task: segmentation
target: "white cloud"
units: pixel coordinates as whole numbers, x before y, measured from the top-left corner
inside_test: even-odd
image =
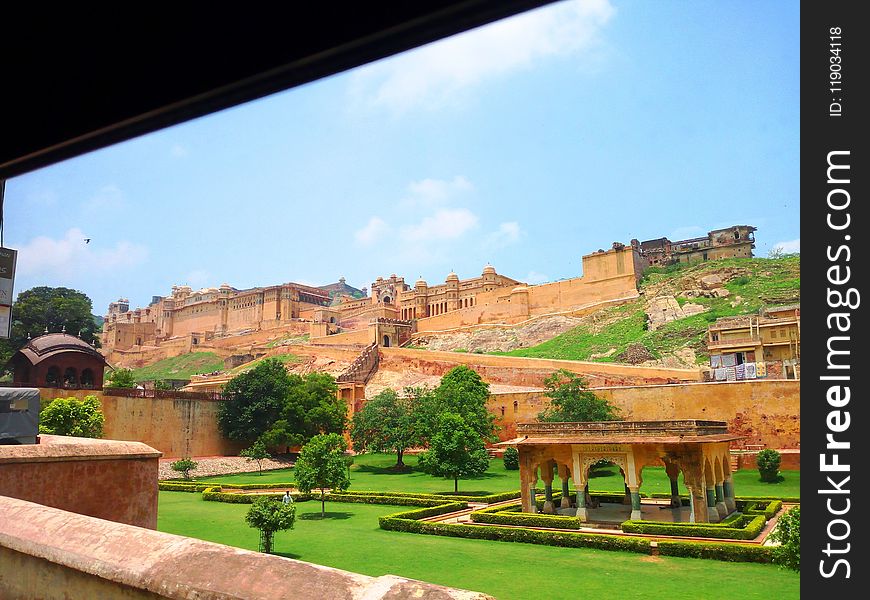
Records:
[[[485,246],[489,248],[496,249],[503,248],[509,245],[516,243],[524,233],[517,222],[505,222],[500,224],[499,229],[489,234],[485,241]]]
[[[432,207],[444,204],[460,193],[474,189],[473,185],[465,177],[458,175],[451,180],[443,180],[427,178],[419,181],[411,182],[408,187],[409,195],[400,201],[399,205],[405,207]]]
[[[354,233],[354,237],[359,244],[366,246],[373,244],[390,230],[389,225],[383,220],[376,216],[372,216],[364,227],[358,230]]]
[[[180,144],[174,144],[170,149],[170,156],[173,158],[183,158],[188,157],[190,153],[188,148]]]
[[[124,207],[126,203],[124,195],[121,189],[113,183],[102,187],[99,191],[84,202],[83,206],[85,210],[94,212],[113,211],[119,210]]]
[[[18,256],[18,271],[23,276],[46,278],[67,278],[74,275],[108,273],[121,268],[128,268],[142,263],[146,260],[148,252],[146,247],[126,241],[117,242],[112,248],[101,248],[98,240],[93,240],[88,244],[84,240],[89,237],[77,228],[71,228],[60,240],[42,236],[35,238],[20,248]]]
[[[786,241],[779,242],[773,245],[773,250],[778,250],[785,254],[792,253],[800,253],[800,238],[794,240]]]
[[[551,57],[575,55],[591,48],[597,41],[599,31],[614,15],[615,9],[608,0],[576,0],[532,11],[445,39],[387,60],[372,64],[355,72],[351,81],[351,94],[366,102],[401,112],[415,106],[436,107],[456,101],[461,92],[487,80],[530,67],[536,62]]]
[[[417,224],[404,226],[401,230],[401,237],[405,240],[410,242],[425,243],[431,241],[454,239],[459,237],[477,225],[478,217],[465,207],[456,209],[445,209],[439,210],[433,215],[426,217]]]
[[[527,283],[532,284],[539,284],[548,282],[551,279],[547,275],[533,271],[530,271],[525,279]]]

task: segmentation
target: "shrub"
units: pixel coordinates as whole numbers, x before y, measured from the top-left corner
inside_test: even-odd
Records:
[[[185,479],[190,479],[190,472],[194,470],[198,467],[198,463],[194,461],[189,457],[186,457],[179,460],[172,462],[170,466],[172,470],[176,471],[182,474]]]
[[[47,434],[93,438],[101,438],[103,433],[104,417],[99,399],[93,395],[88,395],[83,400],[79,400],[74,397],[64,398],[55,398],[42,409],[39,416],[39,432]]]
[[[704,542],[659,541],[657,545],[659,554],[665,556],[673,556],[695,558],[712,559],[733,562],[747,562],[768,563],[772,562],[772,555],[771,548],[763,546],[744,544]]]
[[[518,450],[514,447],[507,447],[504,451],[503,456],[503,460],[505,469],[510,470],[519,470],[519,461]]]
[[[769,482],[776,482],[778,478],[781,461],[781,456],[778,451],[771,449],[764,449],[759,452],[756,458],[756,462],[762,481]]]
[[[796,506],[784,514],[779,520],[775,529],[769,538],[773,541],[780,542],[780,545],[773,548],[773,562],[783,567],[796,571],[800,571],[800,506]]]
[[[626,521],[622,523],[621,528],[624,532],[654,535],[681,536],[747,540],[756,538],[761,532],[767,520],[763,515],[751,516],[745,516],[741,515],[741,519],[722,523],[666,523],[651,521]]]
[[[577,517],[561,515],[535,514],[508,512],[475,511],[471,513],[471,520],[475,522],[493,524],[534,527],[542,527],[562,529],[579,529],[581,525]]]

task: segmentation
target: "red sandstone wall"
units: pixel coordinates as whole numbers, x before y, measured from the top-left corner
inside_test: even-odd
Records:
[[[742,443],[759,444],[772,448],[800,448],[800,382],[792,380],[769,381],[758,380],[753,381],[596,388],[595,392],[621,409],[621,416],[627,420],[705,419],[726,421],[731,432],[746,436]],[[504,429],[499,434],[502,441],[515,437],[516,423],[533,421],[550,402],[541,391],[492,395],[487,406]]]
[[[592,386],[656,384],[685,381],[701,381],[700,370],[644,367],[617,364],[541,359],[393,348],[380,348],[380,361],[379,370],[402,372],[411,371],[440,376],[459,364],[464,364],[477,371],[484,380],[493,383],[521,386],[542,387],[544,379],[560,368],[584,375]]]
[[[159,453],[141,444],[118,443],[110,440],[95,440],[42,435],[40,445],[7,446],[0,449],[0,495],[19,499],[112,521],[154,529],[157,523],[157,482]],[[53,442],[59,438],[59,447]]]

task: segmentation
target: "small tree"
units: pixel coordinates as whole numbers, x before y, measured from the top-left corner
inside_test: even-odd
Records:
[[[479,476],[486,472],[489,465],[489,459],[482,436],[459,415],[454,413],[444,413],[440,418],[437,430],[430,441],[430,449],[419,456],[419,465],[424,472],[454,480],[454,492],[458,492],[458,478],[463,477]]]
[[[258,468],[258,474],[262,476],[262,460],[271,458],[271,456],[268,452],[265,445],[261,440],[257,440],[254,444],[240,452],[240,456],[246,458],[248,462],[256,461]]]
[[[778,482],[779,469],[781,462],[781,456],[778,451],[771,449],[764,449],[759,452],[756,458],[756,464],[763,482]]]
[[[174,389],[172,385],[167,381],[162,379],[154,380],[154,390],[161,390],[168,391]]]
[[[513,447],[507,447],[504,451],[503,456],[503,460],[505,469],[510,470],[519,470],[519,454],[517,448]]]
[[[125,388],[135,388],[137,384],[132,369],[120,368],[112,371],[109,376],[106,387]]]
[[[347,444],[342,436],[336,433],[316,435],[303,447],[294,469],[296,478],[297,486],[302,492],[309,493],[314,489],[320,489],[321,509],[321,518],[325,518],[325,495],[326,489],[341,491],[351,486],[343,453],[347,450]]]
[[[190,479],[190,472],[197,469],[198,463],[194,461],[189,457],[184,457],[182,459],[172,462],[170,466],[172,470],[181,473],[185,479]]]
[[[800,506],[798,505],[787,512],[780,517],[776,527],[770,537],[772,541],[779,542],[781,545],[773,547],[773,559],[776,564],[796,571],[800,571]]]
[[[587,382],[584,378],[564,369],[560,369],[544,380],[546,391],[544,395],[551,399],[551,407],[538,414],[538,421],[553,422],[611,421],[619,419],[619,410],[605,399],[599,397],[593,392],[589,390]]]
[[[41,410],[39,417],[39,433],[69,436],[96,438],[102,437],[103,431],[104,417],[99,399],[95,395],[90,395],[81,400],[73,397],[67,398],[55,398],[47,406]]]
[[[259,530],[261,534],[259,551],[266,553],[271,553],[273,546],[273,539],[276,532],[294,528],[296,516],[296,506],[292,503],[285,504],[269,496],[263,496],[255,500],[246,514],[245,519],[248,525]]]
[[[405,466],[403,460],[404,450],[418,442],[416,422],[411,399],[407,397],[401,398],[394,390],[387,388],[366,402],[360,411],[355,414],[352,421],[351,436],[355,452],[384,452],[395,451],[397,456],[396,469],[401,471]]]

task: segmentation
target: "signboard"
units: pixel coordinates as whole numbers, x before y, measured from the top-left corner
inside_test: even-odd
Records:
[[[11,320],[11,312],[14,296],[13,292],[14,286],[14,278],[17,255],[17,251],[12,249],[4,248],[0,248],[0,338],[7,338],[10,336]]]

